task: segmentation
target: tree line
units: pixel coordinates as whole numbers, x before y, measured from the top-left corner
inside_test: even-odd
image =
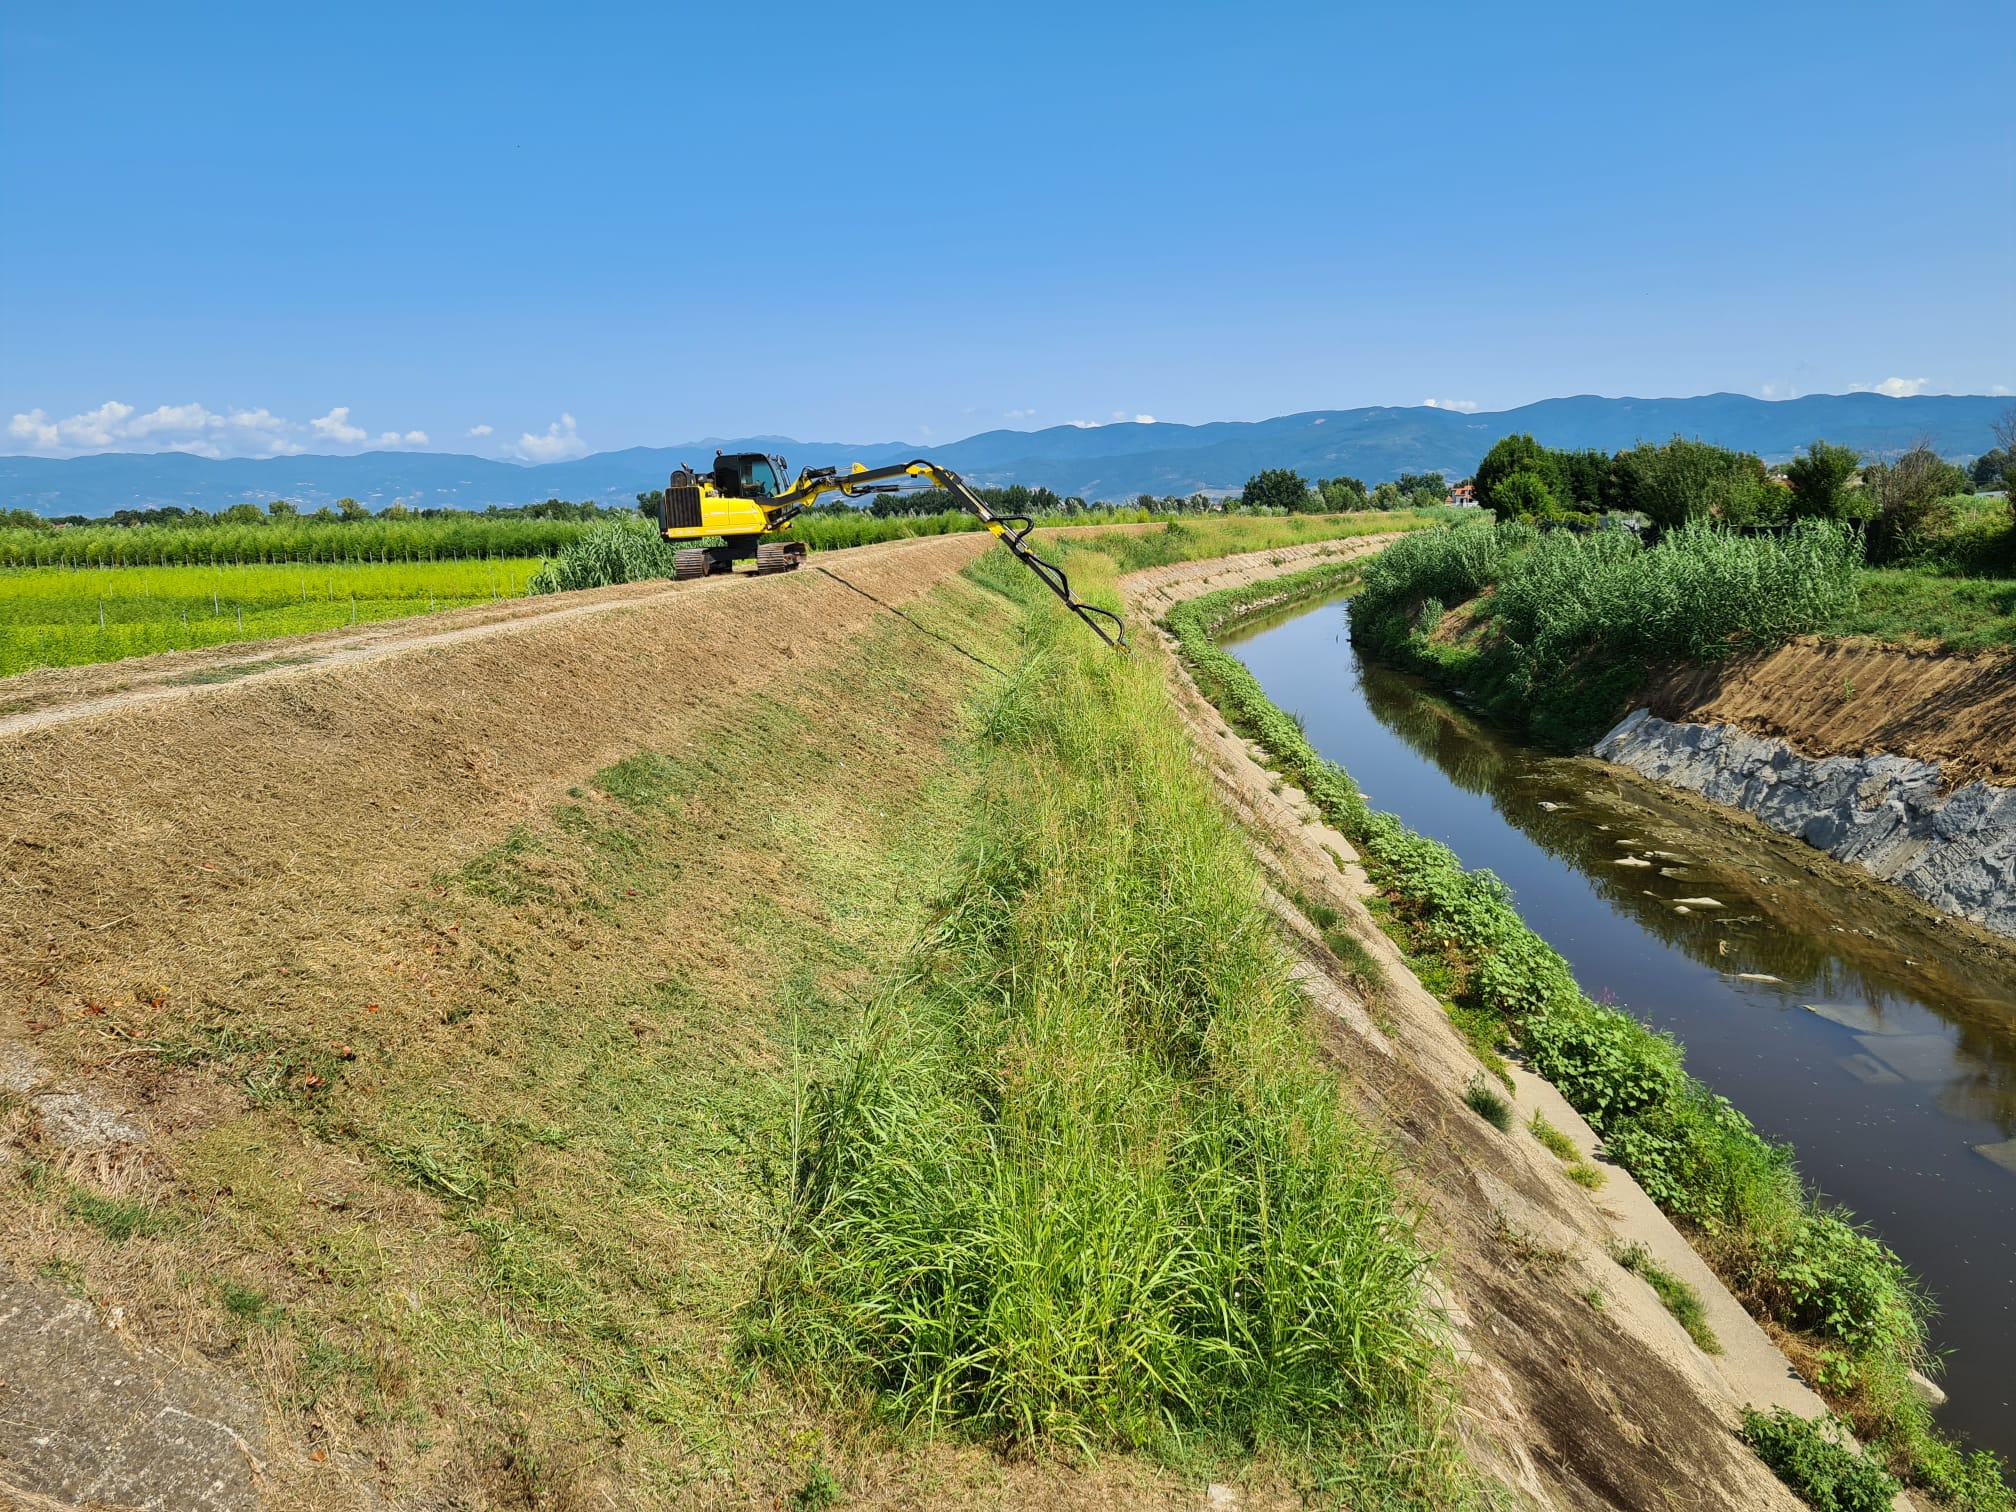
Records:
[[[1270,468],[1250,477],[1240,495],[1240,503],[1247,508],[1264,508],[1285,513],[1327,513],[1436,507],[1445,503],[1449,492],[1449,482],[1443,472],[1406,473],[1369,489],[1363,480],[1349,476],[1320,478],[1310,485],[1297,470]]]
[[[1548,524],[1593,524],[1606,514],[1638,515],[1661,529],[1706,523],[1735,527],[1771,527],[1811,520],[1841,521],[1863,529],[1877,558],[1908,553],[1911,545],[1950,526],[1957,515],[1955,500],[1997,483],[2016,493],[2016,409],[1994,427],[2000,445],[1964,468],[1944,460],[1924,438],[1895,459],[1866,459],[1854,449],[1818,439],[1775,472],[1756,455],[1678,436],[1663,444],[1642,443],[1616,452],[1548,448],[1527,433],[1502,437],[1485,456],[1473,477],[1476,500],[1501,518]]]

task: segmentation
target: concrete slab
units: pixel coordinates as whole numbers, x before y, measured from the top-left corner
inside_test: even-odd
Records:
[[[263,1435],[258,1408],[235,1385],[126,1343],[91,1304],[0,1267],[0,1479],[0,1504],[11,1496],[166,1512],[254,1512],[258,1505]]]

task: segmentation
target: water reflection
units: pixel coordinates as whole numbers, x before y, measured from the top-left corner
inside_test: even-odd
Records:
[[[1366,662],[1356,669],[1370,714],[1462,791],[1487,796],[1498,813],[1556,859],[1579,871],[1600,898],[1660,941],[1720,973],[1779,978],[1784,1000],[1798,1005],[1852,1003],[1883,1044],[1860,1051],[1909,1081],[1948,1084],[1944,1098],[1956,1115],[1992,1121],[2003,1136],[2016,1134],[2016,989],[2009,965],[1892,890],[1859,878],[1799,843],[1667,792],[1621,769],[1585,758],[1554,758],[1520,748],[1392,668]],[[1911,1033],[1926,1009],[1943,1022],[1935,1034]]]
[[[1917,904],[1787,838],[1591,759],[1547,757],[1504,739],[1403,674],[1357,658],[1339,605],[1286,617],[1230,644],[1281,706],[1301,715],[1316,747],[1349,769],[1373,802],[1508,882],[1527,921],[1565,955],[1585,991],[1617,1000],[1686,1043],[1690,1068],[1744,1110],[1768,1136],[1793,1142],[1808,1178],[1873,1224],[1924,1278],[1945,1309],[1934,1333],[1950,1354],[1945,1422],[1981,1444],[2016,1455],[2016,1225],[2016,953],[1979,945]]]

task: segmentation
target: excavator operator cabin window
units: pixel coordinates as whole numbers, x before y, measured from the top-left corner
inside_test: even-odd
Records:
[[[758,459],[749,463],[747,482],[752,494],[757,497],[773,497],[781,491],[772,465],[765,459]]]

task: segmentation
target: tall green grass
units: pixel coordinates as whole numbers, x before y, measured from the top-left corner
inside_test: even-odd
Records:
[[[527,593],[537,595],[599,587],[672,576],[678,548],[647,526],[622,523],[600,523],[554,558],[543,563],[527,585]]]
[[[1323,758],[1238,660],[1217,647],[1212,636],[1251,604],[1277,601],[1284,586],[1314,594],[1345,579],[1346,570],[1331,568],[1191,600],[1174,608],[1165,620],[1203,691],[1232,723],[1264,745],[1287,773],[1360,848],[1370,874],[1389,900],[1404,944],[1453,979],[1458,1008],[1496,1023],[1502,1043],[1516,1043],[1602,1137],[1607,1153],[1694,1234],[1699,1248],[1752,1310],[1808,1337],[1815,1380],[1911,1481],[1973,1512],[2008,1512],[2015,1504],[1998,1460],[1984,1451],[1968,1456],[1939,1432],[1909,1373],[1932,1367],[1925,1338],[1929,1302],[1901,1260],[1843,1210],[1825,1205],[1802,1185],[1789,1147],[1767,1142],[1735,1107],[1686,1072],[1679,1043],[1581,992],[1565,960],[1522,922],[1504,885],[1488,871],[1466,871],[1452,851],[1369,806],[1343,769]]]
[[[1353,636],[1374,650],[1454,680],[1486,695],[1492,709],[1555,744],[1585,744],[1620,712],[1618,704],[1654,661],[1702,660],[1780,643],[1794,635],[1819,630],[1855,606],[1860,542],[1842,525],[1815,520],[1779,538],[1746,538],[1708,527],[1683,527],[1647,548],[1629,531],[1538,533],[1525,524],[1478,524],[1409,536],[1371,563],[1352,613]],[[1482,622],[1468,640],[1453,645],[1436,640],[1422,607],[1468,602]]]
[[[1333,1077],[1320,1066],[1251,861],[1195,764],[1152,664],[1113,655],[1062,614],[1021,567],[996,551],[970,569],[972,577],[1023,606],[1030,654],[979,713],[970,759],[984,768],[988,796],[969,829],[960,878],[908,975],[875,1001],[858,1040],[799,1097],[788,1211],[748,1334],[759,1355],[849,1400],[865,1391],[881,1414],[1018,1445],[1145,1450],[1193,1461],[1269,1452],[1363,1507],[1463,1504],[1469,1495],[1449,1424],[1452,1397],[1424,1293],[1428,1264],[1379,1149],[1343,1110]],[[1080,587],[1111,603],[1083,558]]]

